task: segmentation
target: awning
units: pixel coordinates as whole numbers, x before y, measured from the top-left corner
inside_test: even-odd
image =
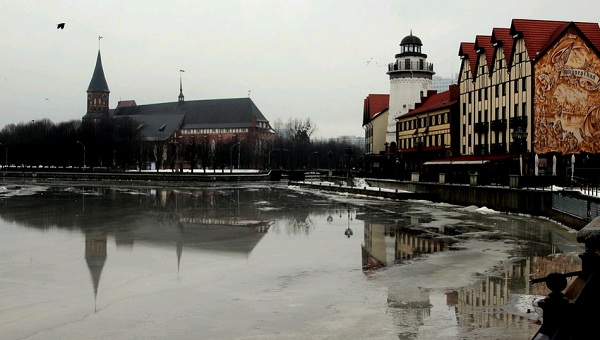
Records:
[[[461,160],[455,161],[448,161],[438,160],[436,161],[429,161],[422,164],[425,165],[449,165],[454,164],[458,165],[473,164],[479,164],[487,163],[491,162],[488,160],[484,160],[460,161]]]
[[[463,155],[450,158],[445,158],[437,159],[425,162],[423,165],[479,165],[496,161],[504,161],[510,159],[518,158],[520,156],[517,154],[502,154],[496,155],[492,154],[488,154],[484,156],[468,155]]]

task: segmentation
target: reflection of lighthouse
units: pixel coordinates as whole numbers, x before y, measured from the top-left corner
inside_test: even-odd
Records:
[[[85,247],[85,258],[92,278],[94,289],[94,296],[95,312],[96,310],[96,302],[98,289],[101,273],[107,257],[107,235],[105,231],[92,231],[86,232]]]

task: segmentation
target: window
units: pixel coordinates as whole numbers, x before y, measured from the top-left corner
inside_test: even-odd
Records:
[[[504,105],[502,108],[502,119],[506,119],[506,108]]]
[[[471,125],[471,112],[469,112],[468,119],[468,124]]]
[[[463,103],[462,114],[465,115],[466,115],[466,103]]]
[[[488,98],[488,88],[484,89],[484,99],[487,100]]]
[[[518,79],[515,79],[514,82],[514,93],[518,93]]]
[[[495,98],[498,98],[499,96],[499,84],[496,84],[495,87]]]
[[[505,96],[506,94],[506,83],[502,83],[502,96]]]
[[[405,70],[410,70],[411,68],[410,61],[407,57],[407,59],[405,59]]]
[[[514,112],[513,112],[515,117],[519,116],[518,115],[518,103],[514,105]]]
[[[496,120],[500,119],[499,114],[499,109],[497,106],[495,109],[495,120]]]
[[[484,111],[484,116],[483,118],[486,123],[488,120],[488,111],[486,108]]]
[[[420,59],[419,62],[419,70],[423,70],[424,66],[424,64],[423,59]]]
[[[470,104],[472,101],[472,92],[469,92],[468,95],[468,103]]]
[[[482,89],[478,89],[478,101],[481,101],[482,95]]]
[[[526,91],[527,89],[527,83],[525,78],[523,79],[522,80],[522,91]]]
[[[522,115],[523,117],[527,116],[527,107],[526,103],[522,103]]]

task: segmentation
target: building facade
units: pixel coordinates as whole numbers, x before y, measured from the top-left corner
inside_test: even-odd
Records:
[[[397,125],[398,155],[403,170],[414,172],[422,172],[424,164],[429,160],[452,157],[452,145],[456,147],[458,140],[453,136],[457,136],[458,118],[458,108],[459,90],[457,85],[451,85],[448,91],[437,93],[430,91],[427,97],[422,97],[422,102],[416,104],[416,108],[397,118]]]
[[[510,28],[494,28],[491,35],[478,35],[473,42],[463,42],[460,46],[461,70],[459,76],[460,100],[460,151],[462,155],[506,155],[525,156],[532,161],[537,154],[535,167],[542,166],[547,172],[555,158],[583,152],[597,153],[598,149],[594,140],[598,118],[597,109],[600,105],[599,78],[599,63],[600,30],[597,23],[513,19]]]

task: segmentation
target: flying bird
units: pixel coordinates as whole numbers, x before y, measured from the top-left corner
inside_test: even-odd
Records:
[[[57,29],[64,29],[65,25],[65,23],[60,23],[57,25]]]

